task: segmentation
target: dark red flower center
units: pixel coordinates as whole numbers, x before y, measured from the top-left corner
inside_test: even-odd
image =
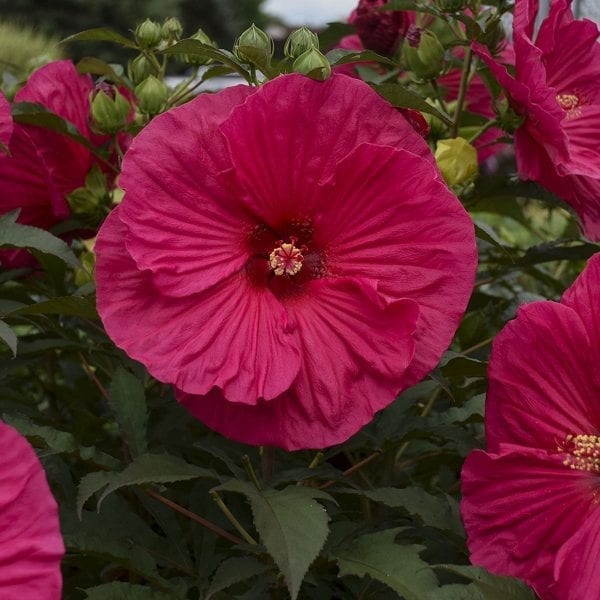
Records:
[[[316,245],[313,238],[314,226],[309,218],[296,218],[285,222],[275,228],[262,224],[255,227],[247,238],[249,257],[245,267],[247,275],[253,284],[262,287],[268,286],[276,295],[287,295],[301,292],[304,284],[309,280],[324,277],[327,273],[325,252]]]
[[[592,435],[581,434],[573,435],[569,434],[566,438],[566,443],[558,449],[566,455],[563,461],[564,465],[568,466],[572,469],[582,470],[594,473],[600,473],[600,437]]]

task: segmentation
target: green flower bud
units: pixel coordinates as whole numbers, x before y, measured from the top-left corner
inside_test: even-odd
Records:
[[[131,109],[128,100],[115,88],[109,88],[107,92],[101,89],[96,93],[91,102],[91,115],[93,123],[98,132],[112,134],[116,133],[126,125]]]
[[[448,13],[457,12],[461,11],[469,6],[469,0],[435,0],[436,7],[441,11]]]
[[[437,164],[446,182],[450,185],[455,185],[469,183],[475,178],[478,172],[478,159],[476,149],[463,138],[460,137],[456,138],[439,140],[436,145],[435,158]]]
[[[479,41],[487,46],[492,54],[495,55],[499,53],[506,43],[506,33],[502,21],[496,15],[492,15],[489,19],[484,22],[484,32]]]
[[[166,84],[162,81],[151,75],[135,87],[135,95],[138,101],[138,107],[141,112],[145,114],[154,115],[158,114],[164,106],[168,98],[169,90]]]
[[[319,41],[317,35],[306,27],[301,27],[290,34],[285,43],[284,52],[287,57],[291,59],[295,59],[311,48],[315,48],[319,51]]]
[[[516,113],[507,101],[503,99],[500,103],[497,110],[497,115],[499,126],[505,131],[511,134],[524,123],[525,117]]]
[[[321,53],[318,49],[312,47],[299,56],[294,62],[292,67],[294,72],[300,73],[308,76],[313,79],[320,80],[326,80],[331,74],[331,66],[326,56]]]
[[[142,53],[128,63],[128,74],[129,78],[133,83],[138,84],[149,76],[155,74],[155,69],[149,59]]]
[[[272,38],[265,32],[252,24],[249,28],[244,31],[237,39],[234,46],[234,53],[241,61],[248,62],[253,62],[254,55],[244,53],[244,48],[252,48],[264,51],[271,58],[274,53],[274,43]]]
[[[435,34],[429,30],[418,30],[415,28],[413,32],[409,32],[405,41],[403,50],[404,54],[404,59],[408,68],[418,77],[422,79],[432,79],[439,75],[444,67],[444,62],[445,50]]]
[[[181,61],[188,65],[198,66],[212,63],[213,59],[199,55],[182,54],[177,56]],[[191,36],[191,39],[195,39],[204,44],[216,47],[216,45],[206,33],[200,28],[196,33]]]
[[[162,38],[169,42],[174,42],[179,40],[183,32],[183,28],[180,21],[174,17],[168,17],[164,22],[162,26]]]
[[[158,23],[149,19],[147,19],[137,27],[135,31],[135,39],[139,46],[143,48],[153,48],[159,45],[162,38],[162,34],[161,25]]]

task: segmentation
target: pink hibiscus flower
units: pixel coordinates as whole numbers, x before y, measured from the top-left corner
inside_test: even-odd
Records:
[[[1,91],[0,92],[0,144],[1,144],[8,148],[13,129],[13,122],[12,120],[10,104]]]
[[[8,425],[0,422],[0,453],[2,457],[0,472],[0,587],[2,600],[59,600],[61,596],[62,581],[60,563],[65,551],[59,526],[57,505],[48,486],[44,471],[34,451],[25,438]]]
[[[9,147],[11,156],[0,153],[0,214],[20,208],[19,222],[46,229],[67,218],[70,212],[66,199],[68,194],[85,184],[85,178],[96,159],[90,150],[71,138],[44,128],[15,124]],[[27,102],[40,104],[74,125],[82,136],[99,146],[108,138],[95,135],[89,126],[90,96],[95,87],[90,75],[79,75],[72,61],[62,60],[45,65],[33,73],[26,84],[16,95],[15,102]],[[0,258],[3,265],[12,268],[31,265],[34,261],[27,252],[20,251],[2,251]]]
[[[580,217],[585,235],[594,240],[600,240],[600,147],[597,142],[600,129],[600,45],[597,41],[598,31],[596,24],[588,20],[574,20],[570,6],[572,0],[552,0],[548,17],[543,22],[534,43],[533,34],[538,8],[538,0],[516,0],[513,29],[515,56],[515,76],[511,76],[504,66],[496,62],[482,45],[474,44],[474,49],[485,61],[505,90],[515,111],[525,118],[523,125],[515,131],[515,149],[519,173],[524,178],[537,181],[570,204]]]
[[[120,182],[126,192],[123,201],[102,226],[96,245],[98,308],[109,336],[132,357],[144,363],[156,379],[175,384],[178,398],[195,416],[224,435],[246,443],[272,445],[290,449],[323,447],[345,441],[404,389],[432,370],[451,340],[472,290],[476,257],[472,223],[463,208],[441,180],[427,145],[395,109],[362,82],[338,74],[321,83],[299,75],[286,75],[257,88],[239,86],[200,97],[153,120],[134,141],[125,158]]]
[[[494,573],[520,577],[533,587],[543,600],[597,600],[600,596],[598,561],[600,554],[600,392],[600,254],[596,254],[559,303],[547,301],[525,305],[499,335],[494,343],[489,370],[490,383],[486,405],[486,432],[488,451],[474,451],[467,459],[462,471],[463,491],[462,512],[473,563],[485,567]]]

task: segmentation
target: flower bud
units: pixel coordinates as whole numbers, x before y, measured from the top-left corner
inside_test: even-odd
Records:
[[[180,39],[183,32],[183,28],[180,21],[174,17],[170,17],[164,20],[162,27],[162,38],[170,43],[177,41]]]
[[[245,47],[253,48],[264,51],[271,57],[274,55],[274,43],[272,37],[253,24],[241,34],[236,41],[234,47],[234,54],[241,60],[245,62],[252,62],[254,58],[252,55],[247,55],[244,51]]]
[[[300,73],[308,76],[313,79],[320,80],[325,80],[331,75],[331,66],[327,58],[317,49],[312,47],[299,56],[294,62],[292,67],[294,72]]]
[[[284,52],[287,57],[291,59],[295,59],[311,48],[319,49],[319,41],[317,35],[306,27],[301,27],[290,34],[285,43]]]
[[[478,159],[476,149],[463,138],[460,137],[456,138],[439,140],[436,145],[435,158],[437,164],[446,182],[451,186],[468,183],[474,179],[478,172]]]
[[[143,48],[153,48],[159,45],[162,38],[162,32],[160,24],[147,18],[146,20],[137,27],[135,31],[135,39],[139,46]]]
[[[382,11],[378,9],[387,4],[387,0],[359,0],[358,5],[351,15],[349,20],[350,24],[354,25],[357,33],[365,48],[390,57],[399,46],[410,24],[408,12],[398,11]]]
[[[167,85],[162,81],[151,75],[135,87],[135,95],[138,101],[138,106],[140,111],[145,114],[154,115],[160,112],[167,100],[169,92]]]
[[[146,56],[142,54],[140,54],[128,63],[128,74],[129,78],[133,83],[138,84],[149,76],[155,74],[155,69],[152,64]]]
[[[496,55],[503,49],[506,44],[506,33],[501,19],[494,15],[484,23],[484,32],[479,41],[488,47],[492,55]]]
[[[469,0],[435,0],[436,7],[441,11],[448,13],[457,12],[461,11],[469,6]]]
[[[126,123],[131,110],[129,101],[113,87],[108,92],[101,89],[97,91],[91,102],[91,114],[92,120],[98,132],[112,134],[117,132],[124,127]]]
[[[513,134],[517,128],[518,128],[523,124],[525,117],[516,113],[510,105],[507,100],[503,100],[498,104],[497,115],[498,123],[501,128],[508,133]]]
[[[429,30],[422,30],[419,28],[411,26],[406,38],[403,49],[405,62],[408,68],[420,79],[432,79],[439,75],[443,69],[445,52],[444,48],[434,33]]]
[[[195,54],[182,54],[178,56],[181,61],[188,65],[197,66],[210,64],[213,60],[213,59],[203,56]],[[211,39],[202,29],[200,29],[190,37],[204,44],[216,47],[215,43]]]

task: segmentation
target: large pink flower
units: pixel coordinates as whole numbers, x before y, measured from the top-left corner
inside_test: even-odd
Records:
[[[62,583],[60,562],[65,552],[59,525],[57,505],[51,493],[42,467],[27,440],[12,428],[0,422],[0,524],[0,594],[3,600],[60,600]]]
[[[486,406],[486,429],[488,452],[475,451],[468,457],[463,469],[463,499],[461,508],[473,561],[495,573],[520,577],[533,586],[543,600],[597,600],[600,596],[598,561],[600,554],[600,327],[600,254],[592,258],[583,272],[559,303],[547,301],[534,303],[520,308],[516,319],[506,326],[494,342],[489,371],[490,382]]]
[[[472,223],[458,201],[441,181],[429,149],[399,113],[362,82],[338,74],[321,83],[299,75],[287,75],[257,88],[240,86],[200,97],[155,119],[134,141],[125,159],[120,182],[127,194],[102,227],[96,243],[98,307],[109,336],[131,356],[144,363],[157,379],[176,385],[178,397],[198,419],[228,436],[247,443],[275,445],[290,449],[327,446],[346,440],[405,388],[431,371],[450,342],[472,289],[476,260]]]
[[[539,182],[573,206],[581,219],[585,234],[591,239],[600,240],[600,146],[597,141],[600,130],[600,48],[597,25],[588,20],[574,20],[570,6],[572,0],[552,0],[548,17],[544,20],[534,43],[533,34],[538,8],[538,0],[516,0],[513,30],[515,54],[515,75],[510,75],[506,68],[494,61],[485,47],[475,43],[474,49],[486,62],[507,93],[514,110],[525,118],[523,125],[515,131],[515,149],[518,169],[521,176]]]
[[[13,122],[12,120],[10,104],[1,91],[0,92],[0,143],[7,149],[13,130]]]

